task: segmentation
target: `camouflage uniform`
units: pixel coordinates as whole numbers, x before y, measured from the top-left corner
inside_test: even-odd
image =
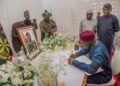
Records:
[[[56,23],[53,19],[50,19],[49,22],[47,22],[44,20],[43,19],[40,23],[41,36],[41,40],[43,40],[46,36],[49,37],[54,34],[51,32],[43,32],[41,31],[51,28],[49,29],[53,29],[57,28]],[[51,17],[53,15],[47,11],[44,11],[46,12],[41,15],[45,18],[46,17]]]

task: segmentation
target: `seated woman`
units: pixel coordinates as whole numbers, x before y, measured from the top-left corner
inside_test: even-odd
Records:
[[[102,42],[100,41],[96,41],[95,38],[95,33],[91,31],[85,30],[87,31],[85,31],[81,33],[80,34],[80,38],[82,45],[83,49],[82,49],[76,53],[71,55],[69,59],[68,58],[68,63],[75,66],[76,67],[90,74],[93,74],[89,76],[88,75],[87,84],[103,84],[109,82],[112,78],[112,72],[110,63],[109,58],[109,54],[106,48]],[[89,54],[89,59],[91,60],[91,64],[87,64],[82,62],[80,62],[74,59],[76,58],[83,55],[87,55],[85,54]],[[96,73],[96,72],[100,66],[103,70],[100,72]]]

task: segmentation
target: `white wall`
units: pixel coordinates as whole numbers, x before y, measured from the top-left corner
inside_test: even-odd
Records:
[[[78,36],[79,32],[79,26],[80,22],[84,17],[85,19],[86,13],[86,11],[89,9],[93,9],[95,14],[94,13],[94,18],[96,18],[96,12],[100,11],[102,12],[103,5],[106,3],[111,3],[113,6],[113,14],[117,15],[120,20],[120,8],[119,10],[120,5],[119,7],[120,0],[42,0],[43,8],[44,9],[46,9],[50,11],[50,13],[51,11],[53,15],[53,19],[55,19],[57,23],[58,27],[58,32],[70,33],[71,35]]]
[[[79,32],[79,24],[81,20],[81,19],[85,18],[85,14],[88,9],[92,9],[95,11],[93,12],[101,11],[102,13],[102,8],[104,3],[111,2],[113,6],[113,13],[117,15],[119,18],[120,20],[120,12],[119,5],[120,1],[118,0],[0,0],[0,22],[1,22],[3,26],[8,39],[12,47],[11,38],[11,31],[12,25],[14,22],[23,20],[24,18],[23,14],[24,10],[29,10],[31,15],[31,18],[36,18],[38,23],[42,20],[42,16],[40,15],[44,12],[43,11],[47,9],[48,10],[53,14],[53,18],[56,22],[58,27],[58,32],[70,33],[72,35],[78,36]],[[38,33],[38,37],[40,40],[40,32],[39,28],[37,32]],[[94,17],[96,16],[95,14]]]
[[[29,10],[31,15],[31,18],[36,18],[38,23],[41,21],[39,20],[42,20],[41,14],[43,10],[41,9],[43,9],[42,2],[41,0],[0,0],[0,22],[1,22],[6,34],[11,46],[12,46],[11,39],[11,34],[12,24],[15,22],[23,20],[24,18],[23,12],[26,10]],[[39,30],[36,32],[40,33]],[[39,33],[38,35],[40,35]],[[40,40],[40,37],[39,38]]]

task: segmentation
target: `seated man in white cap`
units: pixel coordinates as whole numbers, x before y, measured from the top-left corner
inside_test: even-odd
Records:
[[[45,11],[42,15],[44,19],[40,22],[41,38],[42,42],[43,41],[45,37],[49,37],[53,35],[53,33],[57,31],[57,27],[56,22],[52,19],[49,18],[53,15],[46,10]]]
[[[97,22],[97,20],[92,18],[93,16],[93,11],[92,10],[88,10],[86,14],[86,18],[81,21],[80,26],[80,32],[82,32],[86,30],[90,30],[96,32]]]

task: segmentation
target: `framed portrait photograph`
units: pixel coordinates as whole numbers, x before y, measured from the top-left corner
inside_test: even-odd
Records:
[[[37,40],[35,34],[33,27],[34,26],[28,26],[26,27],[18,28],[17,31],[21,40],[22,43],[25,49],[27,55],[29,59],[32,59],[36,57],[40,52],[40,51]]]

